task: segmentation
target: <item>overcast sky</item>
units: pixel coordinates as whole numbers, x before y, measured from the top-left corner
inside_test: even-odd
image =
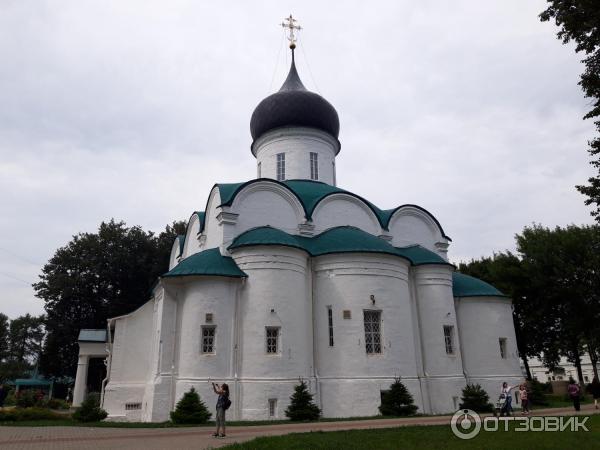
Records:
[[[175,219],[187,219],[193,210],[203,209],[211,186],[216,182],[241,182],[255,177],[255,160],[250,151],[249,119],[256,104],[283,82],[289,61],[279,22],[292,11],[303,27],[297,56],[300,75],[307,87],[320,93],[335,106],[340,116],[342,149],[337,160],[339,185],[386,209],[405,203],[417,203],[436,215],[453,242],[448,253],[453,263],[514,247],[514,235],[533,222],[549,226],[592,223],[588,209],[574,186],[591,176],[585,142],[593,135],[593,123],[581,119],[589,107],[576,83],[583,68],[572,48],[556,41],[554,24],[539,22],[538,15],[545,7],[544,0],[400,1],[203,2],[197,1],[54,1],[2,0],[0,4],[0,309],[12,318],[25,313],[42,313],[43,305],[31,288],[48,258],[77,232],[95,231],[102,220],[114,218],[158,232]]]

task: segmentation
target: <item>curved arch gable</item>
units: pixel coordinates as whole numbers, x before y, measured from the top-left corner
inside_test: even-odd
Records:
[[[200,231],[200,232],[206,236],[204,248],[209,248],[218,247],[222,242],[222,234],[223,236],[222,228],[218,226],[217,217],[221,204],[222,198],[219,184],[215,184],[211,190],[205,207],[203,226]]]
[[[390,217],[388,228],[393,238],[393,245],[402,247],[409,245],[418,244],[433,251],[438,252],[437,244],[440,242],[446,242],[451,240],[445,235],[438,221],[428,212],[422,208],[415,205],[403,205],[395,210]]]
[[[380,235],[384,227],[381,222],[379,217],[370,204],[360,197],[350,193],[344,192],[334,192],[322,197],[315,206],[312,215],[313,222],[319,232],[329,229],[342,226],[353,226],[376,236]]]
[[[196,212],[194,212],[190,217],[187,225],[183,250],[180,255],[184,258],[192,254],[197,252],[200,248],[197,238],[199,231],[200,233],[201,222]]]
[[[387,228],[400,210],[413,209],[419,211],[429,218],[435,225],[439,231],[440,235],[445,239],[452,241],[450,237],[446,235],[441,225],[435,216],[423,207],[413,204],[405,204],[393,209],[384,212],[387,216],[387,220],[385,224]]]
[[[231,212],[238,214],[236,226],[236,233],[260,226],[269,225],[290,231],[295,231],[300,223],[304,222],[305,212],[303,206],[299,199],[290,189],[284,185],[264,180],[261,182],[248,184],[240,189],[231,203]]]
[[[174,239],[170,254],[169,261],[169,271],[173,268],[178,264],[178,257],[179,257],[181,253],[180,240],[180,236],[179,236]]]

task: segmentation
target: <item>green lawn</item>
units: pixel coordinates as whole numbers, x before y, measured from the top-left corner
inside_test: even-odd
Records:
[[[525,432],[505,431],[489,432],[481,431],[478,436],[470,440],[462,440],[454,436],[449,426],[414,426],[369,430],[352,430],[346,431],[301,433],[282,436],[256,438],[246,443],[230,445],[222,448],[232,450],[270,450],[274,449],[299,450],[341,449],[348,450],[366,449],[370,450],[413,449],[423,450],[432,449],[495,449],[504,450],[508,448],[523,449],[589,449],[600,448],[600,416],[592,416],[586,422],[589,432]]]

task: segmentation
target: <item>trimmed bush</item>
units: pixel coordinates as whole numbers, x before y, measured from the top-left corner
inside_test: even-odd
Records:
[[[53,398],[47,401],[47,407],[51,409],[60,410],[67,410],[70,408],[70,404],[64,400],[62,399]]]
[[[10,389],[8,392],[6,397],[4,401],[4,406],[16,406],[16,398],[15,391],[14,389]]]
[[[100,394],[96,392],[92,392],[87,395],[85,399],[82,403],[80,407],[76,410],[72,417],[76,420],[82,422],[90,422],[101,421],[107,417],[107,412],[100,408]]]
[[[491,412],[494,410],[494,406],[490,403],[488,393],[478,384],[467,384],[462,391],[460,409],[470,409],[479,413]]]
[[[529,381],[530,390],[528,398],[531,405],[545,406],[550,405],[546,397],[546,393],[547,385],[536,380]]]
[[[16,406],[20,408],[28,408],[36,406],[37,400],[35,394],[32,390],[28,389],[24,390],[18,392],[16,396]]]
[[[400,378],[396,378],[389,391],[382,392],[381,405],[379,409],[382,415],[401,416],[414,415],[418,408],[414,403],[413,397],[401,381]]]
[[[293,421],[316,420],[321,416],[321,410],[313,401],[313,395],[308,390],[307,384],[302,380],[300,380],[300,384],[294,387],[294,394],[290,397],[291,403],[285,411],[285,415]]]
[[[176,405],[176,409],[170,413],[171,421],[178,424],[201,424],[205,423],[210,419],[211,415],[196,390],[192,387],[190,391],[186,392]]]
[[[34,407],[35,408],[17,408],[0,410],[0,422],[14,422],[23,421],[46,420],[63,420],[69,417],[67,416],[53,412],[47,409]]]

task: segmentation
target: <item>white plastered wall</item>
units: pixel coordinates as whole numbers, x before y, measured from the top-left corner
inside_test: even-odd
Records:
[[[285,180],[304,179],[311,180],[310,159],[310,152],[317,153],[318,157],[318,180],[333,185],[335,178],[334,174],[335,168],[334,164],[336,152],[339,148],[339,142],[329,134],[317,129],[301,127],[287,127],[277,129],[266,133],[257,140],[253,145],[258,164],[260,164],[260,176],[257,171],[257,177],[277,179],[277,154],[285,152]]]
[[[351,414],[357,416],[369,416],[379,414],[380,396],[382,390],[387,390],[396,377],[400,376],[422,412],[423,403],[417,373],[408,273],[409,267],[406,261],[391,256],[350,253],[351,254],[326,255],[313,259],[314,277],[315,308],[314,312],[317,368],[321,389],[320,399],[325,417],[343,417]],[[365,352],[364,310],[381,310],[382,324],[382,353],[369,355]],[[332,308],[334,346],[329,345],[328,307]],[[343,310],[350,310],[351,319],[343,319]]]
[[[447,248],[449,243],[448,239],[442,235],[438,226],[432,218],[426,213],[418,208],[407,206],[401,208],[394,213],[391,218],[388,225],[388,229],[392,237],[392,246],[401,247],[417,244],[437,253],[447,260]]]
[[[496,399],[500,392],[502,382],[507,381],[511,386],[523,381],[518,353],[512,313],[512,303],[510,299],[502,297],[467,297],[456,299],[459,330],[465,372],[470,383],[478,383],[487,391],[492,401]],[[506,358],[501,358],[499,338],[506,338]]]

